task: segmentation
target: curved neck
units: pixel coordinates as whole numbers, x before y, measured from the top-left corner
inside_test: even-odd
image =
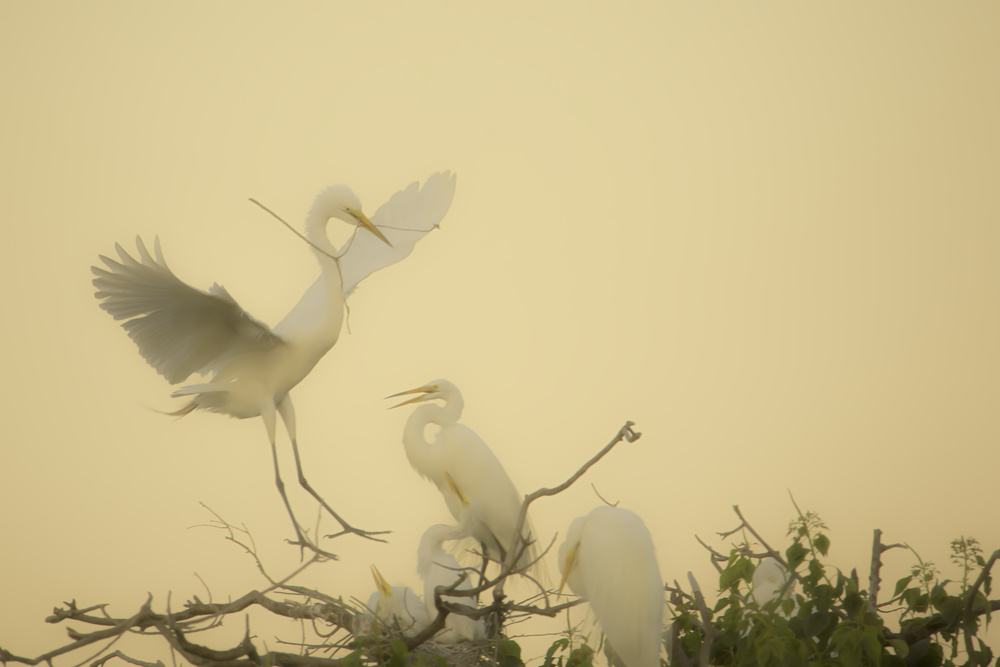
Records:
[[[403,440],[407,456],[412,466],[419,472],[426,477],[435,464],[437,459],[435,448],[436,444],[436,437],[434,442],[428,441],[425,434],[426,426],[432,424],[440,426],[445,426],[457,422],[461,415],[463,407],[462,397],[453,395],[446,399],[444,406],[429,404],[419,406],[408,418],[404,430]]]
[[[306,238],[317,247],[310,246],[320,265],[321,275],[307,290],[298,303],[274,329],[275,333],[284,338],[306,345],[320,356],[333,346],[338,339],[344,315],[343,283],[338,261],[320,252],[317,248],[336,256],[336,250],[327,237],[326,230],[330,216],[312,211],[306,221]]]
[[[418,550],[418,574],[426,575],[431,565],[444,553],[443,545],[445,541],[462,539],[465,535],[459,526],[436,524],[427,529],[421,539]]]
[[[338,251],[329,240],[327,232],[328,224],[336,210],[324,209],[320,207],[314,207],[308,214],[305,225],[305,238],[314,245],[310,247],[323,267],[328,263],[337,263],[333,257],[337,257]]]

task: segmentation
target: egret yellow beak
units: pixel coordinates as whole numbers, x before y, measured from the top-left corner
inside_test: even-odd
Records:
[[[360,227],[364,227],[374,235],[391,247],[393,246],[386,237],[374,225],[364,213],[356,209],[348,208],[347,210],[349,214],[357,220]]]
[[[565,586],[570,572],[575,565],[579,547],[578,543],[570,550],[563,568],[560,585],[558,591],[558,595],[562,595],[562,592]]]
[[[450,474],[446,472],[446,478],[449,487],[453,493],[458,496],[463,506],[469,506],[469,501],[468,499],[451,476]]]
[[[438,391],[438,387],[434,385],[428,385],[398,393],[386,397],[386,399],[395,398],[401,396],[418,393],[423,394],[398,404],[390,407],[392,409],[410,404],[424,401],[431,398],[427,395]]]
[[[371,567],[372,574],[378,590],[383,597],[392,597],[392,592],[391,588],[388,584],[375,565],[373,564]]]

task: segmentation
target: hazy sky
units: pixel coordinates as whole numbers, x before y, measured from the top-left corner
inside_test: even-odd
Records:
[[[458,172],[456,199],[443,224],[405,261],[371,277],[351,300],[350,331],[293,393],[303,456],[313,485],[350,520],[365,528],[393,530],[389,546],[345,538],[331,546],[342,558],[309,572],[302,582],[333,594],[368,596],[372,561],[393,581],[416,584],[414,549],[428,524],[451,520],[437,491],[410,469],[400,439],[407,409],[387,413],[385,396],[444,376],[464,390],[467,423],[492,446],[523,493],[561,482],[631,418],[644,437],[615,451],[568,493],[535,505],[534,523],[546,541],[599,502],[589,485],[646,518],[667,581],[694,571],[707,589],[715,585],[704,551],[694,540],[735,526],[734,503],[777,545],[794,513],[787,492],[828,521],[834,565],[866,571],[873,528],[946,567],[949,540],[969,534],[996,549],[1000,352],[1000,123],[1000,5],[986,2],[690,3],[504,3],[0,2],[3,149],[0,154],[8,248],[2,279],[5,355],[0,483],[0,646],[30,656],[65,642],[65,629],[42,622],[53,606],[73,598],[127,617],[152,593],[160,609],[205,592],[196,571],[219,599],[264,586],[251,561],[214,531],[188,528],[209,519],[200,502],[251,529],[272,572],[286,572],[299,561],[275,486],[262,422],[199,413],[176,421],[145,408],[176,409],[169,388],[94,299],[89,266],[119,243],[157,236],[175,274],[198,288],[219,280],[252,315],[274,325],[315,277],[318,268],[303,244],[247,200],[252,196],[299,224],[316,194],[328,184],[347,183],[371,213],[395,191],[438,170]],[[898,550],[887,555],[887,581],[902,575],[913,558]],[[297,489],[292,500],[306,517],[314,507]]]

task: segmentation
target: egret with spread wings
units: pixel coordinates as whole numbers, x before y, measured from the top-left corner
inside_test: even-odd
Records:
[[[116,244],[120,262],[101,256],[106,267],[92,267],[100,305],[122,324],[146,361],[172,384],[181,383],[193,374],[207,375],[206,381],[183,386],[172,392],[174,397],[188,397],[188,403],[172,414],[181,416],[200,409],[241,418],[262,417],[271,446],[276,485],[293,523],[299,544],[316,548],[307,539],[293,513],[280,476],[276,447],[276,414],[283,419],[292,444],[299,482],[341,524],[343,531],[371,535],[351,527],[313,490],[304,476],[297,444],[294,412],[289,391],[311,372],[314,366],[338,340],[344,317],[345,296],[366,276],[407,256],[417,241],[440,222],[451,204],[456,178],[447,172],[432,175],[420,189],[416,183],[397,193],[369,219],[362,211],[358,197],[346,186],[332,186],[319,194],[307,216],[305,236],[320,263],[320,276],[281,322],[272,328],[250,316],[221,285],[215,284],[207,292],[192,287],[177,278],[166,264],[157,238],[152,255],[141,239],[137,237],[138,259]],[[340,256],[327,237],[327,223],[333,217],[357,227]]]

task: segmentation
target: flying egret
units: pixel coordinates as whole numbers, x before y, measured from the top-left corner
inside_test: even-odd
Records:
[[[603,632],[611,646],[627,667],[658,667],[664,603],[664,589],[651,536],[641,518],[629,510],[610,506],[600,506],[573,521],[559,550],[559,561],[562,574],[560,594],[566,583],[577,596],[587,599]]]
[[[515,529],[523,498],[492,450],[468,427],[458,422],[464,405],[461,394],[456,386],[447,380],[440,379],[423,386],[386,397],[391,398],[412,394],[420,395],[391,407],[436,400],[443,401],[443,405],[427,404],[416,408],[406,422],[403,438],[406,454],[413,468],[436,485],[455,519],[462,521],[463,503],[449,486],[448,477],[464,492],[475,508],[475,515],[468,520],[469,534],[481,543],[488,557],[502,564],[511,548],[523,548],[523,544],[515,545]],[[526,568],[537,560],[530,524],[526,521],[522,540],[529,543],[515,564],[516,569]],[[439,426],[440,430],[432,442],[426,438],[425,429],[430,423]]]
[[[462,518],[457,525],[436,524],[428,528],[421,538],[418,549],[417,572],[424,580],[424,600],[432,619],[438,615],[435,599],[435,590],[437,586],[449,587],[455,584],[465,570],[452,555],[443,549],[444,542],[460,540],[469,536],[469,521],[476,516],[468,499],[451,479],[451,489],[458,497],[463,506]],[[434,637],[441,643],[454,643],[479,640],[485,638],[485,626],[483,622],[460,614],[450,613],[445,620],[445,630]],[[475,607],[478,603],[478,597],[442,595],[440,600]],[[466,589],[470,586],[463,586],[456,590]]]
[[[341,524],[343,531],[371,535],[348,525],[309,485],[303,472],[296,440],[295,417],[289,391],[300,382],[338,340],[344,316],[344,298],[366,276],[407,256],[420,238],[439,224],[452,202],[456,178],[449,172],[433,174],[420,189],[416,182],[391,197],[370,219],[362,213],[359,199],[347,186],[331,186],[318,195],[306,219],[306,237],[320,263],[320,276],[283,320],[272,329],[252,317],[217,283],[206,292],[189,286],[174,275],[165,262],[157,238],[152,256],[141,239],[137,238],[138,260],[116,244],[120,262],[100,256],[107,268],[92,266],[100,305],[122,324],[148,363],[174,385],[195,373],[212,375],[208,381],[180,387],[171,395],[191,397],[187,404],[171,414],[179,417],[198,409],[226,414],[237,418],[262,417],[271,447],[277,488],[290,515],[300,544],[311,546],[295,518],[280,476],[276,447],[276,414],[282,417],[291,441],[300,484]],[[327,223],[333,217],[358,227],[340,258],[327,236]]]
[[[432,622],[437,613],[431,615],[420,596],[411,588],[404,586],[390,586],[375,566],[371,565],[371,570],[377,588],[370,596],[366,606],[382,627],[396,628],[409,634],[416,634]],[[354,634],[364,634],[368,630],[362,626],[361,631]]]

